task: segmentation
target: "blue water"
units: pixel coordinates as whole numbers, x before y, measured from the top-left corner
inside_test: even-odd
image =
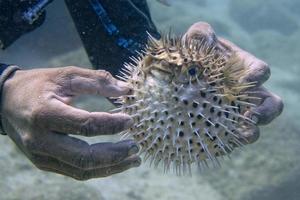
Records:
[[[205,21],[211,24],[218,35],[226,38],[268,63],[273,73],[265,85],[268,89],[282,97],[285,105],[283,114],[270,124],[261,128],[261,136],[255,144],[249,145],[242,151],[234,152],[231,160],[225,160],[221,169],[207,170],[200,174],[194,173],[192,177],[177,177],[173,174],[164,174],[157,170],[151,168],[146,164],[138,168],[111,177],[83,182],[77,182],[72,179],[37,170],[7,137],[0,137],[0,200],[38,200],[49,199],[53,200],[68,199],[72,200],[93,199],[117,200],[122,199],[146,200],[151,199],[163,200],[176,199],[199,200],[296,200],[300,199],[300,129],[299,125],[300,113],[300,92],[299,88],[300,62],[300,4],[298,0],[243,0],[189,0],[185,1],[177,0],[169,0],[171,6],[167,7],[152,0],[148,1],[154,22],[160,30],[168,30],[171,26],[175,33],[184,33],[190,25],[198,21]],[[43,26],[31,33],[24,36],[5,51],[0,51],[0,62],[13,63],[26,68],[55,67],[73,65],[91,67],[75,29],[67,10],[62,1],[56,1],[47,8],[47,19]],[[76,106],[90,110],[109,110],[112,106],[103,99],[92,97],[83,97],[77,101]],[[118,136],[92,139],[91,142],[102,140],[117,140]]]

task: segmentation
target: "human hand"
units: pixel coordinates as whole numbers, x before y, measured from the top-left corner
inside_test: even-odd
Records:
[[[139,150],[137,145],[131,140],[127,140],[114,143],[98,143],[90,145],[86,142],[77,138],[69,136],[68,134],[87,136],[106,135],[117,133],[131,126],[133,122],[129,116],[122,114],[112,114],[101,112],[90,112],[72,107],[71,102],[74,97],[83,94],[95,94],[107,97],[114,97],[127,94],[130,90],[124,82],[119,81],[112,77],[110,73],[102,70],[91,70],[74,67],[65,67],[63,68],[20,70],[15,72],[4,84],[2,92],[2,102],[1,109],[3,129],[8,135],[34,164],[38,168],[72,177],[79,180],[86,180],[92,178],[103,177],[118,173],[133,167],[139,166],[141,162],[140,158],[136,154]]]
[[[249,73],[241,81],[246,83],[255,82],[255,87],[251,88],[248,92],[250,92],[256,97],[261,99],[254,102],[257,106],[252,108],[250,111],[245,112],[244,116],[248,117],[258,123],[255,125],[246,127],[244,131],[241,133],[246,140],[250,143],[254,142],[258,139],[259,135],[259,125],[265,125],[269,123],[278,116],[280,115],[283,109],[283,103],[280,97],[272,93],[262,86],[263,83],[268,80],[271,74],[269,67],[266,63],[247,52],[238,47],[234,44],[227,40],[216,36],[215,32],[209,24],[203,22],[199,22],[192,25],[184,35],[184,39],[195,39],[200,40],[204,38],[212,45],[228,54],[232,53],[236,53],[241,61],[249,68]]]

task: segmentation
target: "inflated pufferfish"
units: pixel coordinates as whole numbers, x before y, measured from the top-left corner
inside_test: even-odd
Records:
[[[133,63],[125,65],[122,79],[129,83],[133,89],[133,94],[119,97],[116,102],[122,104],[117,110],[132,116],[135,123],[133,127],[122,133],[126,137],[131,136],[141,147],[141,153],[145,153],[145,160],[149,159],[156,166],[162,163],[166,172],[172,167],[178,175],[187,171],[191,172],[191,166],[194,162],[200,168],[219,165],[218,157],[227,155],[236,147],[242,146],[245,141],[240,134],[244,126],[256,123],[242,114],[256,105],[249,102],[252,97],[245,90],[253,87],[255,83],[243,83],[239,81],[247,74],[248,67],[233,53],[224,52],[212,45],[204,38],[200,40],[186,40],[181,37],[174,37],[168,34],[158,40],[150,36],[148,45],[139,58],[132,58]]]

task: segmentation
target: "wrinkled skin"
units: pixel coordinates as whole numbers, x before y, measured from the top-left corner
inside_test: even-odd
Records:
[[[141,161],[137,155],[138,149],[137,145],[131,140],[127,140],[116,143],[99,143],[90,145],[84,141],[67,134],[89,136],[114,134],[126,129],[132,125],[132,120],[129,116],[121,114],[113,114],[97,112],[89,112],[72,107],[70,103],[75,96],[83,94],[95,94],[107,97],[114,97],[127,94],[130,89],[122,82],[115,79],[106,71],[84,69],[75,67],[65,67],[63,68],[42,69],[24,70],[16,71],[14,75],[4,83],[2,97],[2,122],[4,130],[8,135],[34,164],[34,165],[40,169],[58,173],[80,180],[108,176],[140,165]]]
[[[212,28],[209,24],[203,22],[199,22],[192,25],[188,30],[184,36],[184,39],[198,39],[200,40],[205,37],[206,41],[210,41],[211,45],[214,45],[228,53],[236,53],[242,61],[244,61],[245,65],[249,67],[250,71],[248,75],[241,81],[246,82],[256,82],[256,86],[248,91],[254,94],[252,95],[261,98],[260,102],[255,102],[258,106],[249,111],[245,113],[245,117],[246,116],[257,122],[257,126],[249,127],[242,133],[248,142],[252,143],[256,141],[259,137],[259,125],[265,125],[269,123],[278,116],[280,115],[283,109],[283,103],[280,97],[272,93],[262,86],[264,82],[267,81],[271,74],[270,69],[266,63],[247,52],[238,47],[234,44],[227,40],[223,38],[217,37]]]
[[[91,145],[70,135],[77,135],[90,136],[114,134],[131,126],[133,122],[129,116],[121,114],[113,114],[97,112],[89,112],[75,108],[70,105],[74,97],[83,94],[96,94],[108,97],[114,97],[128,94],[130,90],[125,83],[114,79],[108,72],[83,69],[75,67],[66,67],[62,68],[40,69],[17,71],[3,85],[1,111],[3,128],[8,135],[38,168],[72,177],[79,180],[108,176],[140,165],[141,161],[137,155],[138,147],[132,140],[121,141],[117,143],[99,143]],[[243,81],[248,82],[257,81],[256,87],[250,90],[262,100],[253,112],[246,113],[246,115],[257,121],[259,126],[268,124],[282,112],[283,104],[279,97],[265,89],[262,85],[270,76],[270,70],[267,64],[223,38],[217,38],[212,28],[207,23],[196,23],[190,27],[185,35],[186,39],[196,39],[205,37],[219,48],[229,52],[235,51],[246,64],[250,66],[251,72]],[[242,133],[251,143],[259,138],[259,130],[257,126],[252,126]]]

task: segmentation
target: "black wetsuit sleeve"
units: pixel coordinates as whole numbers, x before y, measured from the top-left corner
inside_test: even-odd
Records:
[[[3,72],[9,65],[2,63],[0,63],[0,77]]]
[[[114,74],[118,73],[124,62],[130,62],[129,57],[132,56],[136,56],[136,51],[143,49],[148,37],[147,32],[159,38],[159,35],[151,18],[146,0],[65,0],[66,3],[77,29],[85,48],[91,62],[96,69],[104,69]]]
[[[2,63],[0,63],[0,78],[1,80],[1,76],[4,71],[10,66]],[[2,124],[0,120],[0,133],[1,135],[5,135],[5,133],[3,131]],[[1,96],[2,92],[2,87],[0,84],[0,102],[1,104],[2,94]],[[0,116],[1,118],[1,113]]]
[[[0,0],[0,48],[3,49],[7,48],[9,46],[20,37],[25,34],[35,29],[41,25],[42,25],[45,19],[45,11],[40,15],[38,19],[31,24],[26,23],[22,18],[22,12],[26,10],[26,9],[29,5],[35,1],[8,0]]]

